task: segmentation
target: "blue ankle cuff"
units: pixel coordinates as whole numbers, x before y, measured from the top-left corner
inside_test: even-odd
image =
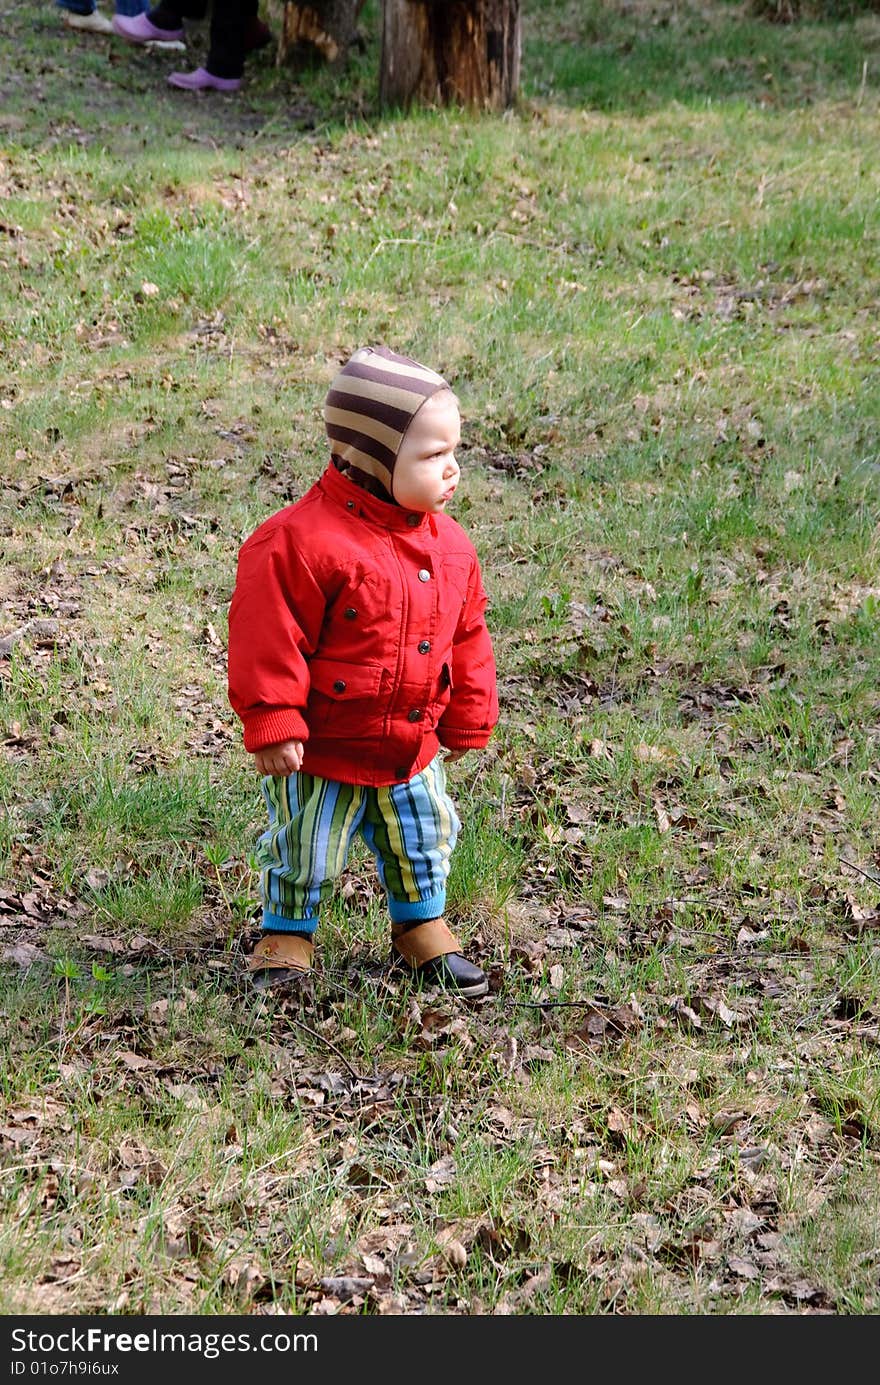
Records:
[[[392,922],[407,922],[413,920],[426,920],[438,917],[444,912],[446,900],[446,893],[445,888],[427,899],[415,902],[399,901],[389,898],[388,903],[389,914]]]
[[[306,934],[310,936],[316,932],[318,919],[291,919],[272,913],[264,912],[262,920],[262,929],[266,932],[276,932]]]

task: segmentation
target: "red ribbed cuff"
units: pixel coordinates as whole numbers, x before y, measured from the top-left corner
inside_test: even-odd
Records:
[[[255,752],[291,740],[307,741],[309,733],[306,724],[299,712],[294,709],[277,709],[249,717],[244,723],[244,745],[247,752]]]
[[[452,750],[480,749],[486,745],[491,737],[492,729],[475,729],[448,727],[440,724],[437,728],[436,733],[441,744],[446,748]]]

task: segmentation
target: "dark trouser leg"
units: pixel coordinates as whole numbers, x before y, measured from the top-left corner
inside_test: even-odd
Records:
[[[157,28],[173,30],[181,29],[183,19],[202,20],[207,12],[208,0],[160,0],[159,4],[150,10],[147,17]]]
[[[211,19],[209,52],[205,65],[207,70],[215,76],[225,78],[239,78],[243,75],[245,55],[245,29],[248,11],[248,0],[214,0]]]

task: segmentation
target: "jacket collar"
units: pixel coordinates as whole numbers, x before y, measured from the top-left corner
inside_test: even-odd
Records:
[[[350,512],[388,529],[416,532],[425,527],[428,519],[427,513],[409,510],[383,501],[357,485],[340,472],[331,461],[317,483],[320,489],[332,500]]]

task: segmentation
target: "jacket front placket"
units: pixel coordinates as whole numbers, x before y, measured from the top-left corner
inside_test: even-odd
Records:
[[[391,711],[398,735],[403,734],[414,759],[419,752],[436,676],[436,642],[440,593],[438,587],[440,566],[437,561],[428,524],[422,524],[416,534],[398,528],[389,531],[391,545],[402,576],[405,599],[397,653],[396,689]]]

